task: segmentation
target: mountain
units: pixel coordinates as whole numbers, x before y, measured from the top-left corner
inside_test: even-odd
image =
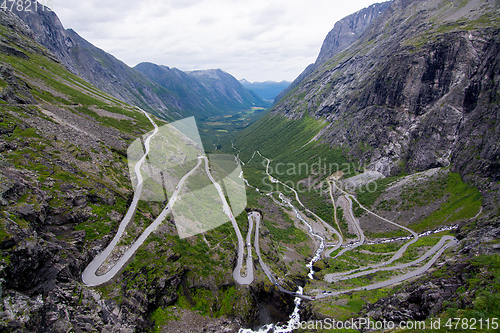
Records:
[[[130,67],[110,54],[96,47],[84,39],[71,29],[64,29],[55,12],[49,10],[37,11],[14,11],[15,14],[29,26],[37,41],[49,50],[72,72],[98,88],[127,103],[141,107],[151,113],[168,120],[191,116],[195,116],[200,119],[217,114],[228,112],[230,108],[241,109],[250,107],[254,104],[263,105],[262,101],[239,87],[235,87],[234,80],[225,80],[221,81],[230,84],[224,89],[237,91],[233,94],[228,94],[223,98],[218,89],[201,90],[203,96],[195,97],[191,91],[190,85],[194,81],[189,77],[178,73],[168,76],[173,82],[165,82],[167,75],[162,78],[163,86],[157,83],[139,71]],[[182,83],[183,78],[188,81]],[[194,83],[198,88],[200,84]]]
[[[231,274],[237,245],[233,229],[226,225],[199,237],[181,241],[170,216],[148,239],[120,275],[108,286],[90,287],[82,283],[82,271],[111,241],[134,196],[129,170],[127,150],[131,143],[154,129],[152,122],[161,127],[165,122],[117,99],[70,72],[52,52],[37,42],[35,33],[14,14],[0,10],[0,295],[2,302],[0,309],[0,332],[80,332],[84,331],[139,332],[151,331],[163,321],[162,308],[175,303],[186,295],[191,298],[210,289],[210,295],[203,296],[203,302],[218,303],[217,318],[206,319],[193,310],[192,315],[201,317],[205,324],[228,330],[233,329],[242,322],[253,322],[258,315],[255,310],[263,299],[274,296],[275,292],[258,285],[252,290],[234,284]],[[126,226],[126,236],[120,250],[138,237],[164,207],[162,202],[141,202],[135,213],[135,219]],[[277,303],[286,308],[287,302],[278,299]],[[214,245],[209,247],[202,239],[209,239]]]
[[[477,285],[468,278],[467,273],[481,279],[475,271],[484,266],[484,277],[497,275],[498,247],[488,242],[490,235],[499,235],[500,169],[500,38],[500,5],[498,1],[475,0],[454,2],[396,0],[383,5],[386,10],[372,11],[372,22],[359,30],[357,38],[336,43],[343,24],[338,23],[326,39],[317,62],[308,68],[277,101],[268,115],[244,130],[231,143],[247,166],[243,171],[250,175],[272,169],[272,176],[290,185],[294,184],[304,205],[317,214],[326,214],[333,199],[339,199],[339,191],[330,198],[326,182],[333,177],[343,177],[346,185],[354,175],[379,175],[380,179],[373,182],[370,190],[351,186],[348,190],[368,209],[387,219],[399,222],[419,232],[457,225],[458,230],[454,235],[461,244],[435,267],[435,274],[423,274],[417,281],[401,284],[400,291],[392,292],[375,302],[358,295],[360,303],[367,303],[356,316],[368,316],[378,320],[426,319],[439,316],[447,318],[446,310],[471,314],[478,310],[484,315],[494,315],[498,300],[480,310],[478,304],[499,291],[487,278]],[[373,216],[360,209],[356,214],[363,230],[369,230],[372,236],[388,233],[389,226],[381,227]],[[336,309],[324,303],[307,306],[315,318],[323,318]],[[336,272],[343,263],[327,258],[317,269],[329,273]],[[270,159],[270,163],[261,166],[253,162],[255,150]],[[265,188],[269,183],[255,178],[252,184],[258,188]],[[305,172],[307,166],[314,166],[313,172]],[[475,296],[462,303],[466,294]]]
[[[210,118],[224,134],[225,118],[242,123],[241,132],[214,147],[240,159],[243,171],[230,175],[246,182],[246,210],[229,223],[182,240],[175,227],[177,216],[171,215],[153,231],[117,275],[103,286],[90,287],[82,282],[82,271],[109,245],[128,211],[135,213],[101,272],[110,269],[164,210],[165,202],[138,201],[137,207],[130,176],[128,148],[155,132],[153,122],[162,128],[166,122],[104,92],[72,72],[60,47],[78,42],[77,53],[88,71],[108,70],[107,74],[93,76],[97,83],[111,73],[105,59],[115,62],[67,31],[55,30],[54,21],[27,24],[9,10],[0,10],[0,326],[1,332],[234,332],[250,327],[258,331],[282,331],[271,324],[298,318],[304,323],[317,323],[322,317],[353,324],[357,318],[371,318],[375,324],[408,322],[441,323],[441,331],[454,329],[458,317],[490,326],[500,314],[500,284],[499,140],[500,10],[498,1],[394,0],[345,49],[320,61],[260,120],[245,126],[246,118],[261,116],[256,108]],[[249,98],[231,76],[219,70],[185,72],[151,64],[140,65],[149,75],[130,68],[153,88],[173,98],[161,104],[179,112],[203,112],[187,109],[192,88],[207,95],[192,103],[220,103],[216,108],[232,108],[228,100]],[[235,170],[221,170],[213,163],[187,176],[179,167],[168,171],[186,180],[179,193],[185,194],[206,188],[212,182],[202,175],[211,169],[215,176]],[[206,203],[203,197],[187,203],[186,215],[229,208]],[[149,188],[150,192],[177,186],[161,172],[162,186]],[[234,276],[255,277],[247,286],[236,281]],[[231,183],[221,182],[218,189],[227,193]],[[116,82],[117,87],[134,86],[129,82]],[[39,43],[57,44],[53,51]],[[90,55],[105,65],[94,66]],[[171,162],[182,156],[165,154]],[[143,175],[156,172],[144,167]],[[159,143],[155,150],[170,148]],[[244,264],[240,273],[233,269]]]
[[[497,140],[496,135],[481,135],[481,139],[471,139],[478,133],[496,133],[499,129],[495,120],[498,109],[497,85],[494,78],[498,61],[496,32],[497,18],[494,5],[485,2],[479,11],[471,3],[463,7],[441,3],[396,1],[374,22],[354,44],[316,68],[285,98],[274,106],[273,113],[292,118],[299,118],[306,115],[324,118],[329,123],[317,139],[333,146],[348,148],[350,158],[361,160],[369,167],[388,175],[426,170],[433,167],[452,165],[463,174],[480,174],[497,179],[499,172]],[[478,152],[477,158],[470,156],[469,150]],[[439,17],[443,22],[429,23]],[[360,148],[359,142],[365,143],[366,147]]]
[[[221,103],[225,104],[230,108],[237,107],[240,103],[247,106],[262,106],[266,105],[259,96],[243,87],[239,81],[229,74],[219,69],[213,69],[211,70],[197,70],[188,72],[189,75],[198,79],[206,89],[210,90],[214,95],[218,95],[222,96],[215,100],[216,103]],[[239,103],[235,105],[234,100],[238,101]],[[223,100],[227,98],[227,102]]]
[[[204,110],[204,118],[220,114],[230,114],[237,110],[266,105],[264,101],[257,96],[253,95],[247,90],[231,75],[221,70],[210,70],[186,72],[181,71],[175,68],[171,68],[150,63],[140,63],[134,68],[138,71],[163,88],[175,93],[178,97],[177,107],[185,112],[200,110]]]
[[[111,55],[87,42],[71,29],[65,30],[55,12],[48,10],[40,10],[36,11],[13,11],[16,15],[28,25],[34,34],[35,39],[49,50],[72,72],[97,87],[117,98],[131,104],[139,106],[153,113],[161,115],[167,119],[174,119],[179,117],[175,112],[181,111],[172,104],[175,98],[172,93],[155,84],[142,75]]]
[[[286,81],[276,82],[272,81],[258,82],[250,82],[244,79],[239,82],[246,88],[253,91],[263,99],[268,101],[272,101],[285,89],[289,86],[291,82]]]
[[[348,16],[340,20],[335,23],[333,29],[329,32],[322,45],[321,50],[314,64],[310,64],[289,86],[276,97],[275,102],[277,102],[293,89],[307,76],[326,61],[334,56],[346,48],[360,37],[368,26],[381,14],[387,9],[391,2],[376,3],[372,5]]]
[[[82,271],[91,259],[108,241],[107,233],[116,226],[117,218],[124,213],[125,205],[133,193],[127,170],[126,149],[133,139],[153,129],[152,124],[143,112],[99,90],[66,69],[53,53],[34,41],[35,33],[8,11],[0,12],[0,163],[0,266],[2,307],[0,313],[0,331],[57,332],[85,329],[85,325],[119,330],[129,330],[141,324],[127,323],[123,316],[116,317],[107,310],[110,303],[94,298],[97,292],[80,284]],[[148,307],[147,302],[141,305],[129,307],[130,315],[141,313],[140,307]],[[165,122],[153,117],[159,126]]]

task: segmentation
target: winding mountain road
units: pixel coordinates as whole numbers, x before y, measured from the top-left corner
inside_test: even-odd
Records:
[[[254,281],[254,267],[252,257],[251,237],[255,223],[255,234],[254,247],[261,267],[268,278],[281,292],[307,300],[312,300],[359,290],[370,290],[385,287],[411,278],[422,274],[427,271],[445,250],[458,244],[457,240],[450,236],[443,236],[437,244],[420,257],[412,262],[391,266],[387,266],[400,258],[410,245],[416,242],[419,236],[412,230],[384,218],[372,212],[361,204],[354,196],[337,187],[334,181],[330,181],[330,195],[335,209],[332,191],[332,185],[342,192],[349,203],[349,213],[359,236],[359,242],[349,248],[342,249],[334,258],[338,257],[347,251],[364,244],[365,237],[362,229],[354,215],[352,207],[352,200],[356,201],[362,209],[386,222],[412,233],[413,239],[405,244],[387,261],[377,264],[359,268],[351,271],[325,275],[325,280],[330,283],[364,276],[382,271],[388,271],[402,269],[418,264],[433,256],[430,260],[421,267],[402,275],[380,282],[361,287],[338,291],[326,291],[314,296],[303,295],[302,292],[294,292],[284,289],[275,278],[269,268],[263,260],[260,251],[259,237],[261,216],[259,212],[249,212],[248,217],[249,227],[245,243],[238,225],[224,194],[221,185],[214,180],[210,171],[208,158],[204,156],[198,156],[198,164],[180,179],[165,208],[153,222],[130,247],[110,270],[104,274],[96,275],[97,271],[108,258],[118,243],[128,225],[134,216],[142,193],[143,185],[143,178],[141,174],[141,169],[150,150],[150,141],[158,132],[158,127],[147,113],[141,110],[153,125],[155,130],[144,141],[145,153],[133,168],[137,178],[137,186],[130,206],[120,224],[117,233],[105,250],[95,257],[82,274],[82,280],[86,285],[95,286],[108,282],[122,270],[151,233],[162,223],[171,211],[186,180],[196,171],[203,161],[205,162],[205,171],[210,180],[217,190],[222,203],[222,209],[229,218],[236,233],[238,244],[237,262],[232,276],[238,284],[248,285]],[[342,234],[314,213],[305,207],[301,201],[296,190],[278,180],[269,174],[269,168],[270,160],[257,152],[260,156],[267,160],[266,172],[271,182],[279,183],[294,192],[296,200],[305,211],[313,216],[337,237],[338,241],[334,248],[328,251],[326,256],[341,247],[343,242]],[[294,210],[297,216],[309,229],[309,233],[320,240],[320,247],[316,250],[312,260],[307,266],[310,270],[309,277],[313,278],[312,264],[319,259],[325,248],[325,239],[320,235],[315,234],[312,227],[300,214],[299,210],[294,207],[290,201],[285,199],[283,194],[279,193],[280,198]],[[245,244],[247,253],[246,264],[246,273],[242,274],[244,260]]]
[[[208,176],[211,181],[216,188],[219,194],[219,196],[223,204],[223,208],[224,212],[229,218],[235,231],[237,237],[238,245],[238,251],[237,264],[233,272],[233,277],[239,284],[247,285],[254,281],[254,270],[252,257],[252,253],[250,245],[247,246],[248,248],[246,265],[247,271],[245,276],[241,272],[243,265],[244,247],[244,243],[242,235],[229,205],[226,199],[223,191],[220,185],[216,182],[212,176],[209,168],[208,159],[204,156],[199,157],[205,159],[205,169]],[[251,226],[247,236],[247,244],[251,243],[250,242],[251,234]]]
[[[333,274],[329,274],[325,275],[325,281],[330,282],[336,282],[348,279],[364,276],[378,272],[383,271],[388,271],[402,269],[413,266],[422,262],[427,259],[434,254],[444,247],[446,242],[449,241],[453,243],[458,244],[456,238],[449,236],[443,236],[436,245],[429,250],[423,255],[417,259],[411,262],[400,264],[394,266],[388,267],[381,267],[388,265],[390,261],[377,265],[369,266],[363,269],[371,268],[370,270],[358,272],[361,269],[355,269],[348,272],[339,273]]]
[[[419,237],[417,233],[410,229],[380,216],[365,207],[352,195],[337,186],[334,181],[329,179],[330,187],[330,195],[335,209],[335,202],[333,198],[332,186],[341,191],[349,203],[349,212],[360,239],[355,245],[341,250],[334,258],[337,258],[347,251],[355,248],[364,244],[366,239],[362,229],[354,215],[352,207],[353,206],[352,199],[364,210],[378,218],[390,224],[407,231],[413,236],[411,240],[398,249],[390,259],[381,263],[355,269],[351,271],[325,275],[325,281],[333,283],[339,281],[360,277],[383,271],[390,271],[404,269],[418,264],[433,256],[430,260],[421,267],[402,275],[383,281],[360,287],[337,291],[324,291],[314,296],[309,296],[291,292],[285,289],[277,282],[268,266],[263,261],[260,252],[258,235],[260,224],[260,213],[249,213],[249,224],[251,219],[256,219],[256,231],[255,246],[256,252],[259,258],[259,262],[269,280],[281,291],[296,297],[308,300],[313,300],[337,295],[349,292],[363,290],[371,290],[388,286],[407,280],[425,273],[446,250],[457,245],[459,241],[455,238],[450,236],[443,236],[437,244],[420,257],[412,262],[400,264],[392,266],[387,266],[400,258],[405,253],[409,246],[418,241]],[[256,151],[261,157],[267,160],[266,173],[272,183],[279,183],[288,188],[295,193],[295,198],[305,211],[311,214],[336,234],[339,240],[335,248],[326,252],[326,258],[334,251],[341,247],[343,240],[342,235],[334,228],[304,206],[300,200],[297,191],[289,186],[283,183],[269,174],[269,170],[270,160],[262,155],[259,151]],[[289,205],[298,214],[298,212],[290,202],[285,200],[283,194],[279,193],[281,199]],[[256,155],[254,151],[252,158]],[[338,225],[338,221],[334,220]]]
[[[443,236],[439,243],[432,249],[437,251],[433,257],[423,266],[415,270],[399,276],[384,281],[371,284],[361,287],[354,288],[346,290],[324,292],[317,295],[316,299],[333,296],[346,293],[348,292],[364,290],[372,290],[385,287],[396,284],[423,274],[436,262],[443,253],[443,252],[449,248],[455,247],[458,243],[456,239],[450,236]],[[377,269],[370,273],[386,270],[391,270],[387,266],[386,269]],[[424,256],[426,256],[426,258],[431,255],[429,250]],[[423,256],[418,260],[423,261]],[[398,269],[399,267],[393,268]],[[409,267],[410,265],[406,266]]]
[[[117,245],[128,225],[135,215],[136,209],[142,194],[143,184],[143,178],[141,174],[141,169],[150,150],[150,141],[158,132],[158,127],[151,118],[145,111],[141,110],[153,125],[154,129],[153,133],[147,137],[144,143],[145,150],[144,154],[134,167],[134,171],[137,177],[137,183],[132,202],[126,214],[120,224],[118,230],[113,239],[103,251],[93,259],[83,272],[82,277],[83,283],[89,286],[95,286],[103,284],[109,281],[119,273],[127,264],[132,257],[147,238],[165,219],[172,209],[184,184],[188,177],[192,175],[201,164],[204,159],[205,163],[205,170],[207,175],[217,190],[223,205],[223,211],[230,219],[238,239],[238,256],[237,265],[232,275],[239,284],[250,284],[254,278],[254,271],[251,248],[247,255],[247,273],[244,277],[241,273],[243,261],[244,244],[241,233],[229,205],[226,200],[224,193],[220,185],[215,181],[210,172],[208,160],[207,156],[198,156],[198,164],[181,178],[177,185],[166,206],[156,219],[145,230],[141,235],[121,257],[109,271],[101,275],[97,275],[97,271],[108,258]],[[247,238],[247,243],[250,243],[250,239],[251,229]]]
[[[176,200],[180,190],[186,180],[198,167],[201,163],[201,157],[198,157],[198,163],[195,167],[182,177],[165,208],[150,226],[148,226],[142,234],[122,256],[114,266],[109,271],[102,275],[97,275],[96,272],[107,259],[120,240],[127,226],[134,217],[142,193],[143,183],[143,178],[140,171],[143,164],[150,150],[150,141],[158,131],[158,127],[146,112],[141,110],[154,126],[154,130],[152,134],[146,138],[144,144],[145,148],[145,152],[141,159],[134,165],[134,171],[137,177],[138,182],[134,194],[132,202],[126,214],[120,224],[118,230],[113,239],[108,245],[105,250],[95,257],[86,268],[82,274],[82,279],[83,283],[89,286],[95,286],[100,285],[109,281],[124,267],[150,234],[161,224],[170,212],[172,207]]]
[[[301,294],[297,292],[293,292],[283,288],[279,283],[274,277],[271,271],[267,265],[263,260],[260,252],[259,235],[260,228],[261,214],[257,212],[249,212],[248,217],[249,223],[254,223],[250,220],[255,220],[256,227],[255,234],[254,246],[257,256],[259,260],[259,264],[270,281],[272,283],[282,292],[288,294],[292,296],[301,298],[307,300],[314,300],[311,296]]]

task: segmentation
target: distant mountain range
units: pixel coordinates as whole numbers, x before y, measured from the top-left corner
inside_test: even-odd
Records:
[[[150,63],[141,63],[133,68],[164,89],[175,93],[177,98],[172,101],[178,109],[183,111],[184,114],[188,113],[196,115],[201,118],[217,115],[221,113],[227,114],[233,111],[245,108],[250,108],[254,106],[262,106],[266,104],[261,98],[246,89],[231,75],[219,69],[184,72],[175,68],[171,68]],[[204,110],[202,115],[199,110]]]
[[[269,105],[256,94],[248,91],[231,75],[220,70],[197,71],[189,73],[185,73],[177,69],[151,64],[140,64],[133,69],[110,54],[94,46],[71,29],[65,29],[56,14],[51,11],[13,11],[19,18],[26,23],[34,34],[35,39],[49,50],[72,72],[98,88],[127,103],[141,107],[149,112],[168,120],[172,120],[190,116],[195,116],[200,119],[256,106],[264,106]]]
[[[267,101],[274,101],[276,97],[285,89],[292,83],[288,81],[274,82],[276,81],[254,82],[250,82],[245,79],[238,81],[246,88],[255,92],[259,96],[263,99]]]

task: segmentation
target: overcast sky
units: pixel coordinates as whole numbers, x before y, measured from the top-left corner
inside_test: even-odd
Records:
[[[371,0],[163,0],[52,0],[53,8],[66,28],[72,28],[85,39],[133,67],[140,62],[150,62],[186,70],[220,68],[238,78],[251,81],[293,81],[307,65],[315,61],[324,39],[336,21],[377,1]]]

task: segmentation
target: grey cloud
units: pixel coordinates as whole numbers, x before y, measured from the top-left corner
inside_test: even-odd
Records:
[[[293,80],[310,63],[314,62],[323,40],[338,19],[374,2],[374,0],[352,0],[348,2],[332,0],[297,1],[271,0],[141,0],[100,1],[94,0],[54,0],[54,8],[66,28],[73,28],[84,38],[132,66],[140,62],[148,61],[185,70],[196,69],[220,68],[239,78],[246,78],[252,81],[277,80]]]

